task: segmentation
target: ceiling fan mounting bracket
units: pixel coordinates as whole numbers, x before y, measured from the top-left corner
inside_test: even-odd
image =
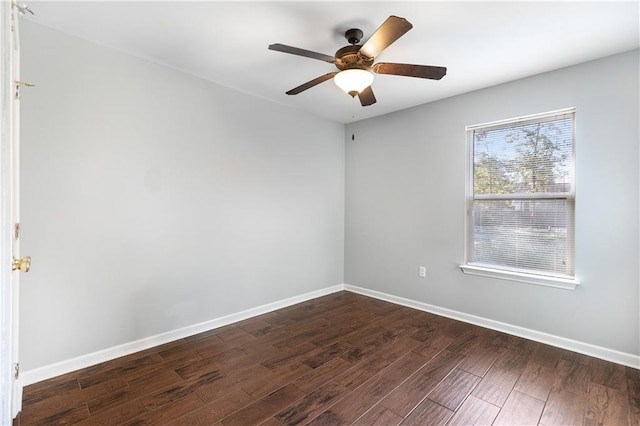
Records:
[[[362,30],[355,28],[354,28],[347,30],[345,33],[345,37],[350,44],[354,45],[358,44],[362,40],[363,34]]]

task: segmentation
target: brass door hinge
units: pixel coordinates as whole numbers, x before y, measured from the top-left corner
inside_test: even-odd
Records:
[[[21,227],[20,223],[16,223],[14,227],[14,239],[17,240],[20,238],[21,234]]]
[[[17,379],[19,378],[19,374],[20,368],[19,363],[16,363],[14,366],[14,379],[18,380]]]
[[[15,80],[15,97],[16,99],[20,99],[20,92],[21,86],[30,87],[35,87],[35,84],[28,82]]]

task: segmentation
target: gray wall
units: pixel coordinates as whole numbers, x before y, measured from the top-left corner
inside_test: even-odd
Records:
[[[345,135],[346,161],[345,283],[454,310],[632,354],[640,354],[639,254],[639,57],[638,50],[463,95],[347,126]],[[465,126],[558,109],[576,106],[577,195],[576,204],[576,274],[582,285],[572,291],[466,275],[459,270],[464,254],[465,171]],[[419,265],[427,265],[427,279],[418,277]]]
[[[22,253],[33,256],[33,268],[21,281],[21,362],[25,371],[331,286],[343,283],[344,165],[343,126],[251,97],[182,73],[74,38],[25,21],[22,27],[22,77],[38,86],[22,92]]]

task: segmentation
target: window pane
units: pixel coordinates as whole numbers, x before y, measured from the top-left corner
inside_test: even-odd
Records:
[[[506,194],[552,192],[567,193],[572,192],[573,160],[573,115],[567,115],[557,118],[550,118],[537,122],[515,123],[507,127],[503,127],[473,130],[473,190],[475,194]]]
[[[543,200],[476,200],[472,203],[470,228],[472,244],[469,262],[491,266],[557,276],[573,276],[572,256],[573,248],[573,202],[567,199],[545,199]]]
[[[575,110],[567,110],[476,126],[468,129],[469,166],[466,262],[478,266],[500,270],[562,278],[574,277],[574,147],[574,124]]]

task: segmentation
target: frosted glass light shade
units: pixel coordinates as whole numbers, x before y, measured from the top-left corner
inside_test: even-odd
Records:
[[[334,76],[334,83],[346,93],[353,97],[361,93],[365,89],[372,84],[374,77],[371,72],[361,69],[348,69],[340,72]]]

